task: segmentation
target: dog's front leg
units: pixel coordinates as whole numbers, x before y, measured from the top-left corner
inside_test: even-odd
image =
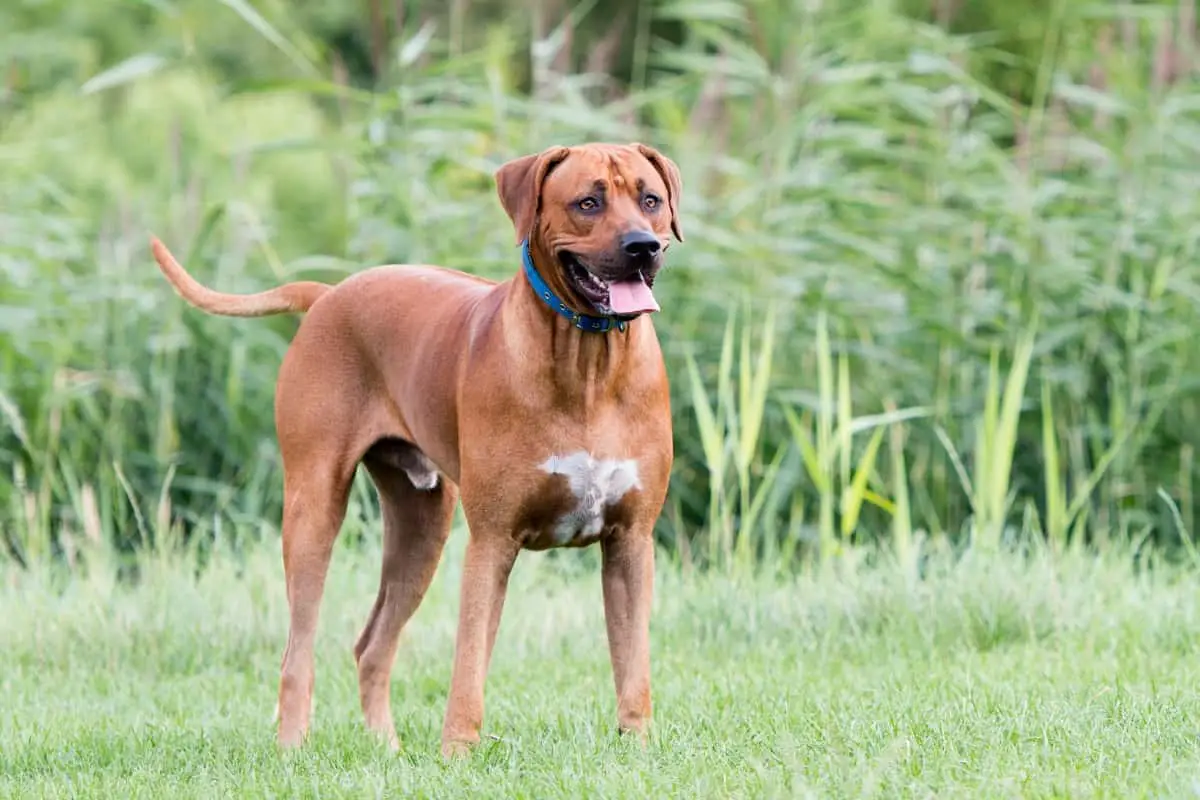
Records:
[[[650,676],[650,645],[649,626],[653,592],[654,566],[654,544],[650,529],[630,528],[602,541],[603,564],[602,577],[606,622],[617,697],[619,730],[623,733],[633,732],[644,740],[652,711]]]
[[[442,754],[447,757],[465,755],[471,746],[479,742],[484,710],[484,685],[504,601],[509,576],[519,549],[518,544],[503,531],[473,531],[466,550],[461,586],[459,619],[451,684],[442,737]]]

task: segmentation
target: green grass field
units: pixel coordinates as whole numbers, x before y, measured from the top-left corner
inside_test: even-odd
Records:
[[[272,720],[278,663],[287,625],[281,570],[275,548],[259,546],[244,559],[218,555],[200,574],[182,557],[146,561],[135,585],[114,582],[104,568],[64,583],[45,571],[5,573],[0,614],[0,795],[26,797],[411,796],[434,797],[1191,797],[1200,786],[1199,707],[1194,668],[1200,649],[1200,595],[1187,572],[1163,565],[1138,572],[1126,556],[972,555],[960,561],[931,555],[919,580],[884,562],[773,580],[696,575],[662,558],[653,630],[657,723],[647,752],[617,735],[594,552],[519,560],[491,673],[484,745],[467,763],[444,764],[437,751],[452,654],[461,530],[425,603],[405,634],[392,686],[403,753],[389,754],[360,728],[351,646],[373,598],[377,559],[372,550],[340,545],[330,578],[319,643],[314,732],[307,750],[283,756],[274,748]]]

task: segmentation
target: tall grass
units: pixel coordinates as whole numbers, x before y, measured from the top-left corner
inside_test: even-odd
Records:
[[[675,157],[684,172],[687,243],[671,249],[657,320],[673,377],[677,465],[660,537],[690,560],[743,566],[835,557],[849,543],[883,541],[913,568],[929,536],[988,548],[1021,536],[1045,537],[1057,547],[1119,538],[1182,546],[1195,525],[1198,352],[1191,345],[1200,294],[1195,268],[1200,99],[1188,65],[1163,72],[1163,35],[1180,13],[1177,3],[1113,6],[1059,2],[1047,19],[1031,102],[1012,102],[995,82],[997,56],[985,39],[948,33],[885,2],[639,3],[633,82],[623,89],[595,74],[562,69],[572,25],[535,25],[515,10],[469,36],[429,18],[406,21],[387,46],[378,87],[350,86],[344,66],[277,3],[225,3],[200,13],[191,1],[137,13],[141,36],[115,36],[89,70],[31,95],[11,91],[0,117],[0,522],[10,556],[27,561],[103,539],[121,548],[249,536],[273,528],[279,512],[279,468],[271,424],[272,380],[296,321],[211,319],[184,307],[155,273],[144,244],[149,230],[167,238],[206,282],[239,291],[304,276],[337,279],[368,263],[428,261],[500,278],[517,270],[509,227],[494,198],[490,174],[504,159],[557,142],[650,140]],[[647,34],[655,23],[679,26],[673,42]],[[238,41],[238,80],[230,80],[227,41]],[[114,27],[136,13],[112,6]]]

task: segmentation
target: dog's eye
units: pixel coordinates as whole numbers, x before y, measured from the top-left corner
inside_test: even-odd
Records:
[[[584,212],[590,212],[598,210],[600,206],[599,200],[593,197],[585,197],[577,202],[577,207]]]
[[[643,197],[642,202],[643,207],[648,210],[654,210],[658,209],[661,203],[661,199],[657,196],[653,194],[648,194]]]

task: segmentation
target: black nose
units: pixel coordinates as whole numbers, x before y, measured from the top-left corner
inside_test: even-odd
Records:
[[[622,235],[620,242],[622,249],[627,256],[635,258],[648,258],[656,256],[661,251],[661,244],[658,238],[652,231],[633,231]]]

